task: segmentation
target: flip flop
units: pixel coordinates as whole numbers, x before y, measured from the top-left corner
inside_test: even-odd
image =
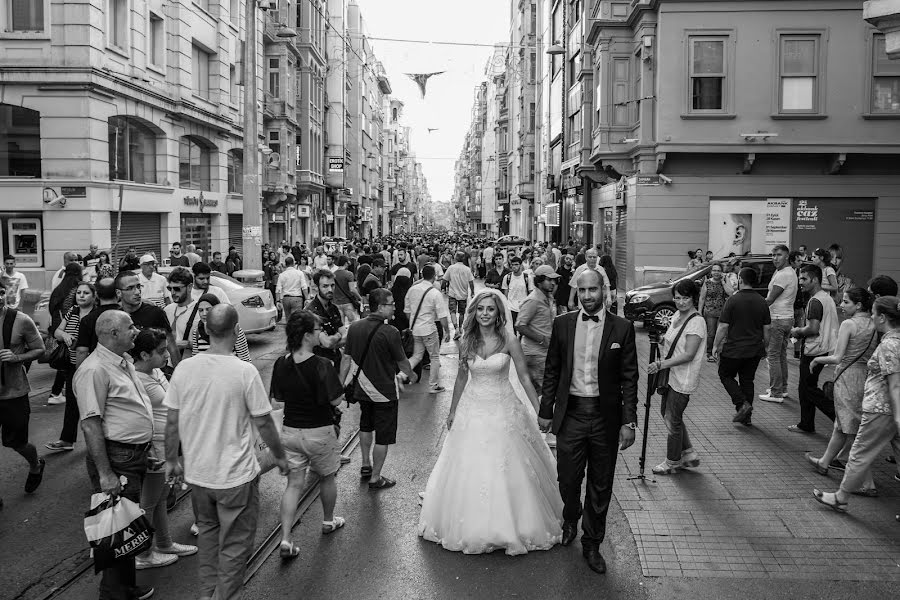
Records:
[[[396,485],[396,481],[383,476],[376,482],[368,484],[369,489],[374,490],[386,489],[392,487]]]
[[[300,547],[292,542],[286,545],[282,542],[280,549],[280,556],[283,560],[292,559],[296,558],[300,553]]]
[[[817,489],[814,489],[813,494],[816,501],[826,506],[839,513],[848,513],[848,503],[838,501],[835,494],[829,493],[834,502],[830,502],[826,500],[825,496],[827,492],[823,492]]]
[[[327,522],[323,521],[322,530],[322,534],[329,534],[334,532],[344,526],[346,522],[344,518],[335,516],[331,522]]]

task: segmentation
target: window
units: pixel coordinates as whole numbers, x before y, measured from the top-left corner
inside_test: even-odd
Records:
[[[595,77],[597,84],[594,99],[594,105],[596,113],[596,117],[595,126],[599,126],[604,120],[604,116],[606,112],[604,104],[605,102],[605,96],[603,93],[603,73],[602,68],[598,65]]]
[[[228,152],[227,157],[227,193],[241,194],[243,190],[243,156],[242,151],[233,149]]]
[[[536,153],[532,152],[528,154],[528,168],[527,172],[528,176],[528,181],[534,181],[535,169],[535,154]]]
[[[579,76],[579,72],[581,68],[581,53],[579,52],[573,56],[569,62],[570,73],[568,79],[569,85],[573,85],[577,81]]]
[[[613,61],[613,72],[614,76],[613,85],[613,118],[612,125],[630,125],[629,110],[630,105],[628,100],[629,88],[629,58],[615,58]]]
[[[0,154],[0,177],[41,177],[41,153],[40,112],[18,106],[6,104],[0,104],[0,139],[3,145]]]
[[[153,131],[146,125],[136,120],[121,116],[114,116],[109,119],[108,124],[109,161],[110,179],[117,180],[132,181],[138,183],[156,183],[156,137]]]
[[[268,59],[268,92],[273,96],[278,97],[280,88],[280,71],[279,73],[280,63],[279,59]]]
[[[148,38],[149,46],[148,57],[151,65],[162,68],[165,64],[165,43],[164,22],[161,17],[151,12],[150,15],[150,30]]]
[[[531,102],[529,106],[529,133],[534,133],[536,129],[536,103]]]
[[[229,68],[230,96],[230,102],[235,105],[240,104],[240,81],[237,69],[237,66],[232,64]]]
[[[229,14],[230,22],[235,25],[239,25],[241,19],[240,8],[240,0],[230,0],[230,7]]]
[[[900,114],[900,61],[889,59],[886,52],[885,39],[884,35],[875,35],[873,42],[873,64],[872,71],[873,75],[872,90],[871,112],[882,114]]]
[[[129,9],[128,0],[108,0],[109,12],[109,36],[108,40],[109,44],[116,47],[121,50],[126,51],[128,48],[128,36],[130,27],[129,20]]]
[[[530,6],[530,28],[529,32],[531,35],[535,35],[537,31],[537,4],[533,2]]]
[[[274,130],[270,131],[268,136],[269,140],[268,146],[272,151],[274,153],[279,153],[279,155],[281,151],[280,136],[280,131]]]
[[[210,99],[210,70],[211,54],[204,49],[197,45],[192,45],[192,65],[193,87],[195,94],[206,99]]]
[[[726,104],[725,92],[726,64],[725,48],[726,44],[726,38],[692,37],[690,47],[690,111],[724,111]]]
[[[210,191],[210,153],[209,149],[190,136],[185,136],[180,139],[179,154],[179,186],[184,189],[189,189]]]
[[[536,56],[533,52],[529,54],[529,82],[533,84],[536,80]]]
[[[44,0],[9,0],[9,9],[7,30],[14,32],[41,32],[45,31],[44,7]]]
[[[780,40],[779,75],[779,92],[778,103],[779,113],[819,113],[819,84],[820,60],[819,53],[820,35],[781,35]]]

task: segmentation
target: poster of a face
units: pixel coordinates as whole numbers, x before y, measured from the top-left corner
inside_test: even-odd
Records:
[[[750,200],[736,199],[734,200],[710,200],[709,235],[709,244],[708,249],[712,251],[714,258],[725,258],[732,254],[739,256],[749,253],[762,254],[770,252],[773,245],[780,244],[788,244],[787,236],[790,220],[790,199],[768,199]]]
[[[752,213],[732,212],[713,212],[711,207],[709,239],[709,247],[716,259],[726,257],[733,253],[739,256],[751,251],[754,230]]]

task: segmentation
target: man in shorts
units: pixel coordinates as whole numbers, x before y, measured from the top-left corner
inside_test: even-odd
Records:
[[[29,463],[29,471],[25,485],[25,493],[33,493],[41,483],[45,466],[44,458],[39,458],[35,446],[29,442],[29,427],[30,413],[29,394],[30,390],[25,364],[39,358],[44,352],[43,342],[36,326],[28,316],[7,306],[7,289],[5,283],[0,282],[0,360],[0,439],[3,447],[11,448]],[[4,504],[0,498],[0,509]]]
[[[379,288],[369,294],[370,315],[351,324],[348,331],[346,351],[351,360],[343,362],[341,380],[347,384],[360,369],[353,397],[360,402],[360,443],[362,459],[361,476],[370,479],[369,490],[378,490],[393,487],[397,482],[383,476],[382,471],[389,447],[396,443],[399,393],[399,383],[407,381],[412,377],[412,369],[403,349],[399,331],[387,323],[394,317],[395,305],[392,293],[388,289]]]
[[[443,280],[449,283],[448,290],[448,304],[451,320],[456,332],[454,336],[454,340],[460,339],[468,298],[474,297],[474,277],[470,268],[467,263],[469,256],[463,251],[457,251],[456,256],[456,262],[447,269],[443,276]]]

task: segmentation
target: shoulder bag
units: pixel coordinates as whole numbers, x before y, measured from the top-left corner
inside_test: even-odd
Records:
[[[368,337],[367,342],[364,348],[362,356],[357,368],[350,382],[344,386],[344,397],[348,404],[357,402],[355,401],[354,394],[357,382],[372,343],[375,334],[383,324],[383,322],[378,322]]]
[[[351,294],[349,290],[342,285],[339,280],[335,277],[334,281],[338,286],[350,302],[354,308],[355,312],[360,312],[361,308],[360,304],[354,298]]]
[[[670,369],[666,368],[657,372],[653,387],[655,387],[657,393],[664,396],[668,388]],[[700,315],[696,312],[687,318],[678,331],[665,358],[666,361],[674,355],[675,348],[687,325],[693,318]]]
[[[830,402],[834,403],[834,385],[843,373],[851,367],[863,357],[870,346],[876,334],[874,330],[869,341],[862,353],[855,357],[854,360],[838,373],[832,381],[828,381],[823,384],[823,393]]]
[[[414,327],[427,294],[433,289],[433,287],[429,287],[423,294],[413,318],[410,322],[409,328],[405,329],[401,332],[401,340],[405,354],[408,357],[412,356],[414,349],[414,337],[411,329]]]

